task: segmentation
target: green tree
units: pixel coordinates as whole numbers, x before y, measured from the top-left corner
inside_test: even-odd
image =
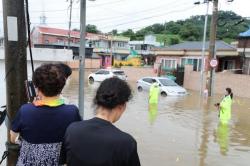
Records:
[[[100,33],[100,31],[98,30],[96,25],[94,25],[88,24],[86,27],[86,32],[93,33]]]
[[[197,15],[184,20],[172,21],[162,24],[159,23],[151,25],[141,29],[136,32],[131,31],[133,30],[128,30],[120,34],[130,37],[132,41],[133,40],[143,40],[145,35],[150,34],[154,34],[175,35],[180,36],[180,40],[187,40],[191,41],[198,40],[202,40],[203,36],[203,31],[205,19],[205,15]],[[227,42],[235,40],[240,33],[246,31],[249,27],[250,23],[250,19],[245,19],[231,11],[219,11],[218,16],[217,39],[223,40]],[[210,27],[211,19],[211,14],[208,18],[207,31],[207,36],[209,36]],[[170,39],[165,39],[168,40],[168,44],[170,44]],[[162,42],[166,40],[164,39]]]
[[[128,29],[128,30],[122,32],[121,35],[124,36],[131,38],[129,39],[131,40],[135,40],[136,38],[134,31],[132,29]]]
[[[198,27],[193,24],[188,22],[189,23],[184,24],[181,29],[179,35],[180,33],[181,38],[184,40],[192,41],[196,40],[200,40],[201,38],[201,31]]]
[[[156,23],[158,24],[153,24],[152,27],[152,31],[154,34],[158,34],[162,32],[163,30],[164,32],[164,28],[165,29],[163,24]]]
[[[180,43],[180,39],[178,37],[172,36],[169,40],[169,44],[171,45],[178,44]]]
[[[165,28],[165,33],[170,34],[178,34],[180,32],[181,26],[181,25],[175,22],[171,21],[169,22],[164,24]]]
[[[118,35],[118,33],[117,29],[115,29],[110,32],[109,33],[114,35]]]

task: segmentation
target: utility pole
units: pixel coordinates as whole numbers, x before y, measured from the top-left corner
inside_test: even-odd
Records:
[[[84,88],[85,72],[84,74],[85,66],[85,43],[86,25],[86,0],[81,0],[80,3],[80,42],[79,59],[79,104],[79,108],[81,115],[82,113],[82,117],[84,120]]]
[[[72,8],[73,0],[70,0],[70,7],[69,5],[70,10],[69,23],[68,36],[68,49],[70,49],[70,43],[71,39],[70,41],[71,37],[71,28],[72,14]]]
[[[200,82],[201,80],[200,87],[200,93],[201,97],[203,95],[204,79],[205,64],[205,60],[206,44],[206,40],[207,26],[208,16],[209,4],[209,0],[204,0],[204,4],[205,2],[207,6],[206,6],[207,8],[206,9],[205,20],[203,34],[203,38],[202,51],[201,66],[201,78]],[[200,2],[196,2],[193,4],[198,5],[200,4]]]
[[[6,147],[9,153],[7,160],[7,166],[12,166],[16,165],[18,154],[19,149],[17,145],[10,143],[10,133],[11,125],[10,123],[14,118],[18,110],[21,105],[27,102],[27,98],[26,93],[24,81],[27,80],[27,67],[26,48],[27,44],[26,39],[26,33],[24,0],[3,0],[3,9],[4,31],[4,37],[5,59],[6,83],[6,95],[8,119],[7,128],[7,138]]]
[[[210,36],[209,49],[208,66],[207,76],[208,80],[206,82],[206,87],[208,90],[208,95],[211,96],[213,95],[214,87],[214,86],[215,68],[210,67],[210,62],[211,60],[216,58],[216,38],[217,28],[218,10],[218,1],[220,0],[213,0],[213,11],[210,28]]]

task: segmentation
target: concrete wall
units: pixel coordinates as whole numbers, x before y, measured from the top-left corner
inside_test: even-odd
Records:
[[[55,49],[37,48],[32,48],[32,52],[34,64],[34,69],[44,63],[55,62],[61,62],[72,61],[73,54],[72,50],[62,49]],[[30,57],[28,49],[27,50],[27,63],[28,73],[28,77],[31,78],[32,73],[31,68],[31,64]],[[1,67],[5,68],[4,65],[4,57],[5,57],[3,48],[0,48],[0,62]],[[4,73],[6,73],[0,68],[1,75]],[[2,78],[1,76],[0,78]]]
[[[90,69],[99,69],[100,67],[100,59],[85,59],[85,68]],[[67,61],[66,64],[68,65],[73,69],[78,69],[79,67],[79,61],[77,60],[73,60],[75,61]]]
[[[243,73],[246,74],[250,75],[250,56],[249,58],[245,58],[244,66],[243,69]]]
[[[73,56],[73,54],[72,50],[64,49],[56,49],[38,48],[32,48],[32,52],[33,58],[34,61],[51,62],[60,62],[71,61]],[[2,48],[0,48],[0,60],[4,60],[4,49]],[[29,62],[30,58],[29,51],[27,47],[27,59]]]
[[[250,77],[249,75],[245,75],[228,73],[226,72],[227,73],[219,72],[221,73],[216,73],[215,78],[215,93],[218,94],[223,94],[225,93],[225,89],[228,87],[232,88],[233,92],[235,96],[250,98]],[[197,90],[197,92],[200,88],[200,72],[198,72],[192,71],[192,67],[190,66],[186,66],[185,69],[184,83],[184,87],[191,90]],[[204,84],[205,86],[205,82],[204,80]]]

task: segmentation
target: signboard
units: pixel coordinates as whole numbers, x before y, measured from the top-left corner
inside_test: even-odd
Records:
[[[210,62],[210,66],[214,68],[218,65],[218,63],[217,59],[212,59]]]
[[[17,21],[17,17],[7,16],[7,29],[8,37],[8,41],[18,41],[18,30]]]

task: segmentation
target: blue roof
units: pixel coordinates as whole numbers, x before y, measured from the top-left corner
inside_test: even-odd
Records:
[[[239,34],[239,37],[250,37],[250,29],[245,32]]]

